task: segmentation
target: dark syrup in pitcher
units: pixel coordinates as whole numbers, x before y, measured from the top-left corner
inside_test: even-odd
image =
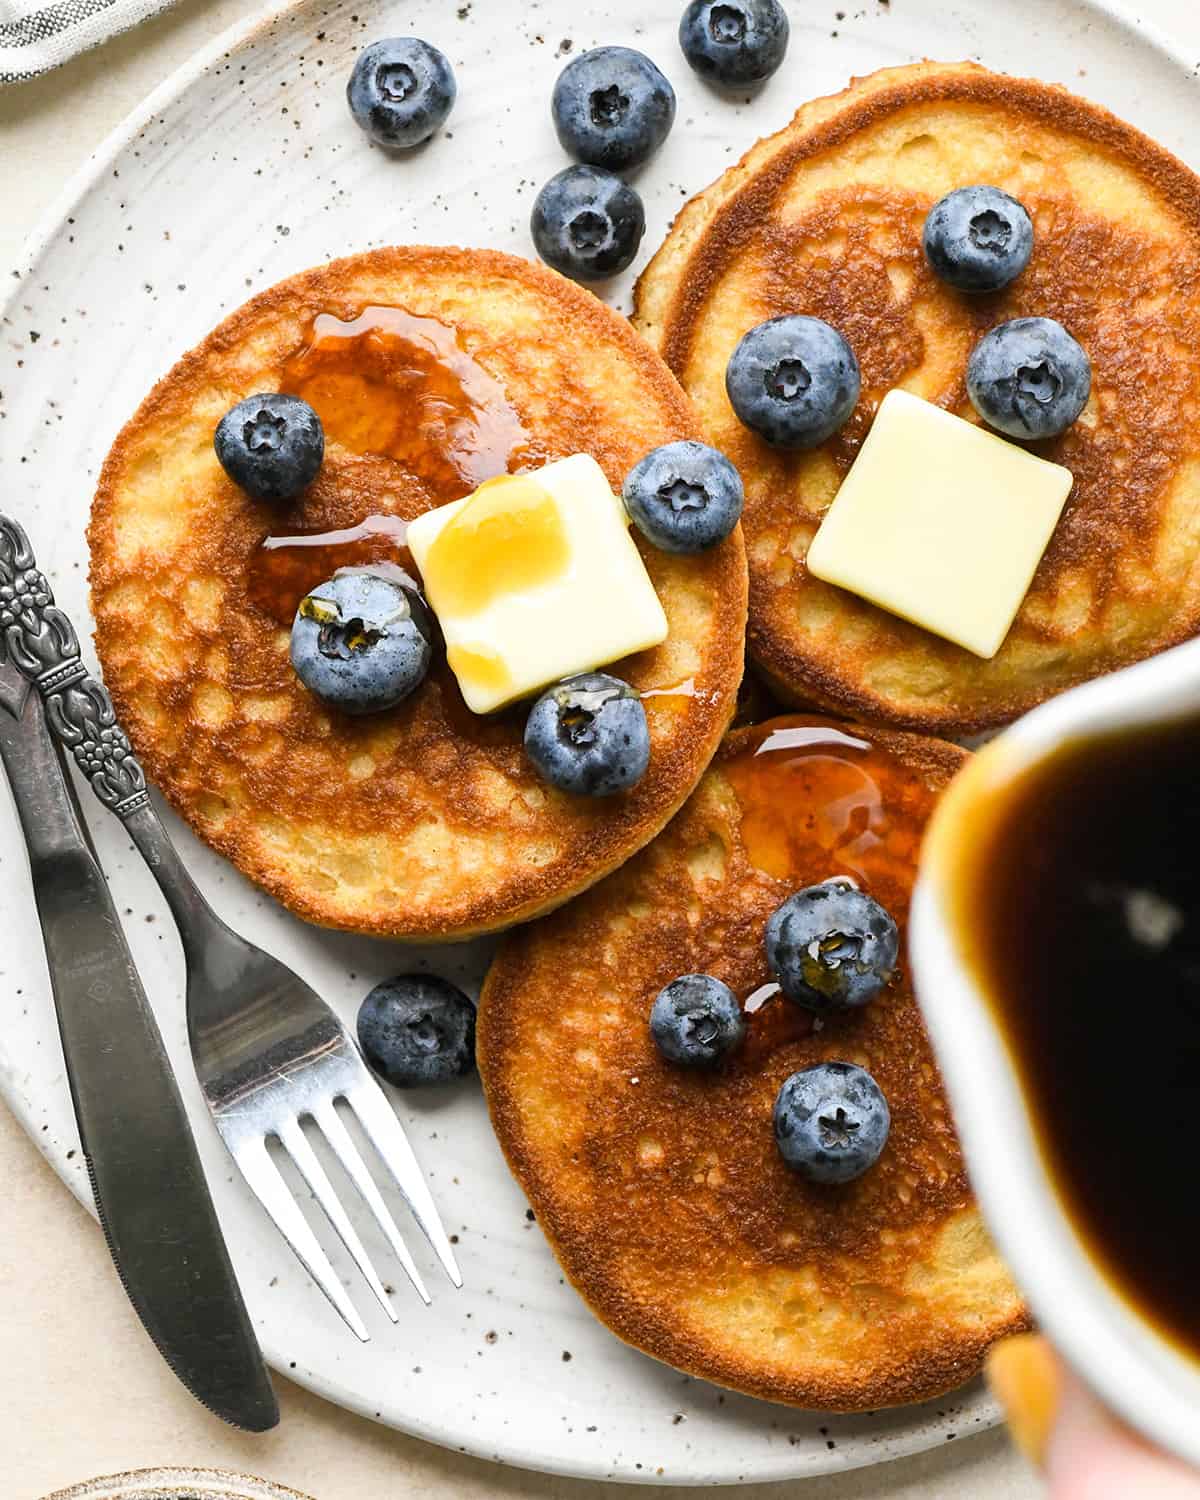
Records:
[[[1127,1301],[1172,1340],[1200,1356],[1200,1296],[1195,1279],[1200,1210],[1193,1180],[1200,1121],[1200,793],[1197,772],[1200,719],[1070,742],[979,809],[974,823],[965,828],[955,893],[955,927],[980,986],[993,1005],[1017,1064],[1043,1154],[1067,1211],[1096,1264]]]

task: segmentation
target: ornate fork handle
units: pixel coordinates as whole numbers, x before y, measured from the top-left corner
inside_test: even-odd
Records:
[[[70,753],[102,803],[124,820],[148,805],[145,774],[117,720],[109,693],[82,663],[78,637],[68,617],[56,605],[47,579],[37,567],[29,539],[19,524],[0,512],[0,636],[13,664],[36,686],[44,699],[50,726]]]

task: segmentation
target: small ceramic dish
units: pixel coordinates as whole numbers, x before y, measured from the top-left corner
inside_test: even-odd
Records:
[[[298,1492],[269,1481],[212,1469],[154,1468],[98,1478],[56,1492],[44,1500],[309,1500]]]

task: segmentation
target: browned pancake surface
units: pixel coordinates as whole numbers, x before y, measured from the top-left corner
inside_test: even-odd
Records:
[[[766,1398],[812,1407],[854,1410],[923,1399],[975,1375],[992,1340],[1027,1323],[1020,1299],[988,1238],[970,1191],[936,1067],[905,969],[883,996],[861,1011],[814,1026],[808,1014],[776,997],[750,1018],[745,1049],[713,1075],[687,1071],[663,1061],[649,1037],[647,1017],[655,993],[678,973],[708,971],[747,997],[768,979],[762,940],[767,917],[791,891],[834,874],[853,875],[905,925],[920,838],[933,801],[965,754],[940,742],[824,721],[782,719],[731,734],[685,809],[647,849],[568,908],[506,938],[480,1001],[479,1061],[494,1124],[508,1159],[573,1284],[601,1319],[626,1341],[690,1373]],[[869,1068],[889,1099],[893,1128],[879,1164],[844,1188],[813,1185],[786,1169],[774,1145],[770,1112],[779,1087],[792,1072],[822,1060],[848,1060]]]
[[[201,836],[302,917],[327,925],[398,937],[453,938],[493,929],[549,909],[613,868],[656,833],[695,785],[731,716],[744,650],[746,579],[741,533],[702,557],[682,559],[640,546],[670,623],[669,640],[612,668],[645,692],[652,744],[650,770],[636,789],[605,801],[567,797],[539,781],[523,754],[521,710],[482,720],[468,712],[443,666],[398,710],[359,720],[325,710],[296,679],[288,661],[288,609],[273,613],[256,554],[267,535],[353,526],[372,513],[412,518],[497,473],[589,451],[615,486],[648,449],[695,433],[694,413],[668,370],[617,314],[562,277],[514,257],[481,251],[410,248],[373,251],[289,279],[239,309],[163,378],[118,438],[101,475],[89,533],[97,646],[108,686],[149,775]],[[212,451],[213,428],[227,409],[252,392],[293,389],[314,403],[326,422],[326,459],[317,480],[296,504],[276,510],[251,500],[223,474]],[[341,334],[379,322],[351,346],[317,339],[315,320]]]
[[[1200,334],[1200,184],[1188,169],[1137,131],[1059,88],[991,74],[973,65],[922,64],[873,74],[834,98],[816,100],[685,208],[640,283],[636,324],[663,353],[696,404],[708,439],[729,452],[747,480],[746,536],[751,575],[750,648],[761,666],[787,695],[918,729],[961,734],[1002,723],[1066,687],[1180,642],[1200,626],[1200,365],[1192,355]],[[808,544],[889,390],[898,385],[974,421],[964,382],[968,354],[989,327],[1016,316],[1056,317],[1082,342],[1094,365],[1093,397],[1079,422],[1059,439],[1032,446],[1076,475],[1073,494],[1008,639],[995,659],[987,662],[806,573]],[[740,335],[757,322],[786,312],[821,316],[847,335],[863,367],[863,397],[847,428],[811,455],[774,451],[736,421],[724,391],[724,367]],[[1027,204],[1035,223],[1036,245],[1029,269],[1004,293],[976,298],[938,282],[921,253],[921,230],[928,210],[941,194],[974,181],[997,184]]]

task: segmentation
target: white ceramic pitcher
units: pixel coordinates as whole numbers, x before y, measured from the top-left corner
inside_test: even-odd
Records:
[[[1146,1321],[1098,1269],[1068,1217],[1039,1149],[1014,1061],[990,1003],[978,986],[966,961],[953,898],[956,864],[982,802],[1003,793],[1017,777],[1071,739],[1166,722],[1200,710],[1200,641],[1195,641],[1131,668],[1094,681],[1033,711],[982,750],[960,775],[939,806],[926,839],[908,934],[917,994],[940,1062],[975,1190],[992,1232],[1046,1334],[1112,1410],[1157,1443],[1200,1466],[1200,1366]],[[1189,1174],[1177,1184],[1180,1194],[1198,1191]],[[1200,1249],[1197,1245],[1198,1290],[1200,1296]]]

